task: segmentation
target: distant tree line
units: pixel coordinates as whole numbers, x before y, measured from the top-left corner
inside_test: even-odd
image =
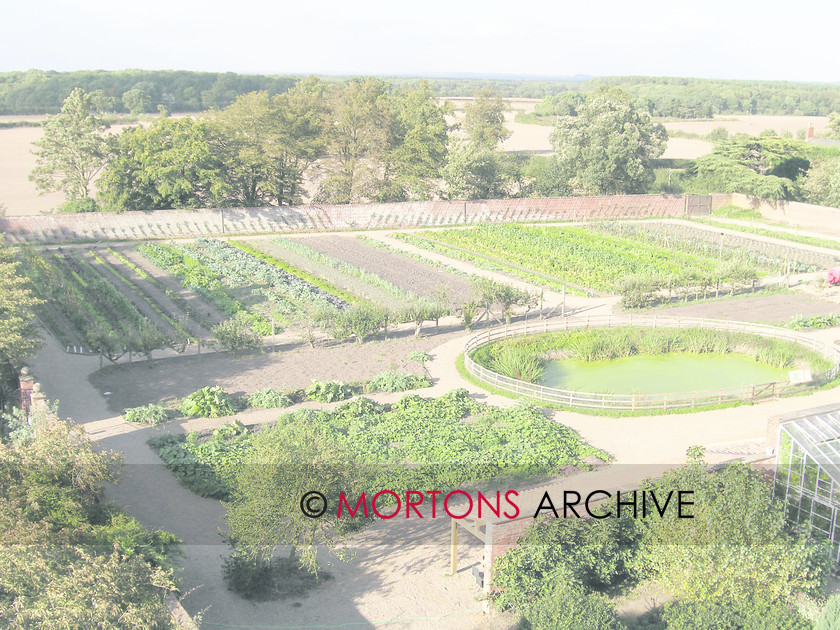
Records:
[[[57,113],[73,90],[79,88],[89,94],[103,113],[157,113],[159,106],[171,112],[196,112],[229,106],[239,95],[254,91],[265,91],[272,95],[285,92],[295,84],[300,77],[181,71],[148,71],[144,70],[56,72],[52,71],[31,70],[24,72],[0,72],[0,115]]]
[[[606,85],[619,88],[628,93],[636,106],[656,116],[682,118],[707,118],[717,114],[749,114],[825,116],[832,112],[840,111],[840,84],[814,84],[774,81],[751,81],[656,77],[609,77],[592,79],[584,84],[584,91]]]
[[[551,97],[580,99],[604,86],[617,87],[628,93],[634,106],[656,117],[704,118],[719,114],[759,114],[824,115],[840,110],[840,85],[765,81],[748,81],[658,77],[604,77],[585,80],[563,80],[468,78],[440,78],[428,79],[398,77],[383,79],[389,90],[414,87],[424,80],[437,94],[453,97],[470,97],[476,90],[489,87],[502,98],[549,98],[541,113],[553,116]],[[125,113],[154,113],[160,106],[171,112],[196,112],[227,107],[240,95],[261,90],[272,96],[286,92],[303,77],[296,76],[251,75],[184,71],[147,71],[143,70],[62,72],[30,70],[25,72],[0,72],[0,115],[57,113],[73,89],[80,88],[92,95],[104,112]],[[323,77],[324,82],[339,84],[346,80],[340,77]]]

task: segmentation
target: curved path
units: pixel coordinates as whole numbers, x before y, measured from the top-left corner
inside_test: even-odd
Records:
[[[195,588],[182,602],[191,614],[203,611],[203,628],[373,627],[398,620],[400,627],[424,628],[508,627],[505,617],[487,620],[481,613],[480,592],[469,570],[481,560],[482,547],[465,539],[457,576],[448,577],[448,523],[447,519],[379,522],[352,543],[358,554],[352,562],[327,569],[336,577],[302,599],[257,603],[243,601],[225,589],[219,566],[227,548],[220,535],[224,510],[218,501],[200,498],[182,487],[145,443],[149,436],[162,429],[130,425],[108,410],[106,402],[86,379],[99,366],[97,358],[65,354],[51,338],[31,364],[48,397],[60,400],[59,413],[83,425],[102,448],[122,451],[126,457],[120,484],[107,489],[107,497],[123,505],[146,526],[168,530],[184,540],[183,575],[184,590]],[[560,411],[549,412],[554,419],[577,430],[586,441],[612,454],[615,465],[598,472],[596,483],[603,487],[631,485],[653,473],[652,465],[682,463],[687,446],[749,440],[759,441],[765,436],[767,419],[774,415],[838,402],[836,389],[756,405],[691,414],[628,418],[599,417]],[[512,399],[491,394],[462,379],[454,364],[471,333],[436,347],[427,366],[435,384],[422,395],[439,395],[461,386],[484,402],[506,407],[517,403]],[[229,419],[173,422],[165,430],[176,432],[217,425]],[[276,418],[277,410],[253,410],[240,416],[247,424],[269,422]],[[591,314],[610,312],[613,300],[589,300],[576,305]],[[833,344],[840,331],[813,333]],[[375,396],[385,403],[400,395]],[[584,483],[580,475],[574,483]]]

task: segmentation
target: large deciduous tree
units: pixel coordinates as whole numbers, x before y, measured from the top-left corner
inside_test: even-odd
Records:
[[[485,147],[468,144],[464,144],[451,152],[448,162],[444,170],[444,174],[448,187],[447,191],[450,198],[459,199],[485,199],[502,198],[506,196],[507,181],[503,155],[498,151]]]
[[[59,114],[47,117],[42,138],[34,142],[36,159],[36,166],[29,176],[42,192],[63,192],[70,201],[89,199],[91,183],[107,162],[107,140],[103,133],[109,126],[100,118],[93,98],[82,89],[76,87],[66,99]]]
[[[493,150],[497,148],[499,144],[510,136],[511,132],[505,125],[504,113],[508,110],[502,98],[489,86],[476,91],[473,96],[473,101],[465,106],[465,115],[462,125],[469,143],[474,146]]]
[[[376,197],[376,201],[401,201],[413,199],[430,199],[437,191],[437,183],[440,179],[447,159],[449,137],[446,116],[451,110],[451,106],[437,101],[433,90],[427,82],[422,81],[415,87],[403,88],[390,97],[390,124],[387,150],[384,159],[381,183]]]
[[[35,353],[42,346],[42,339],[35,325],[34,307],[40,302],[33,294],[25,277],[20,273],[19,264],[7,248],[3,247],[0,250],[0,360],[17,362]]]
[[[557,153],[558,168],[569,181],[573,190],[579,194],[621,194],[646,192],[654,178],[652,161],[664,152],[667,135],[663,125],[653,122],[649,114],[637,109],[625,93],[615,88],[606,88],[591,94],[584,103],[577,108],[576,115],[560,116],[557,120],[551,139]]]
[[[251,447],[244,457],[234,480],[232,501],[228,504],[226,518],[235,552],[256,560],[256,566],[271,559],[278,545],[285,545],[290,551],[290,557],[297,557],[302,568],[314,573],[318,570],[317,545],[323,545],[334,551],[340,537],[336,530],[340,492],[345,491],[348,497],[354,497],[361,491],[369,472],[345,446],[327,437],[319,426],[303,421],[281,423],[254,436]],[[327,501],[327,511],[319,518],[310,518],[302,512],[301,498],[310,491],[322,492]],[[309,509],[320,507],[313,504]]]
[[[209,120],[213,131],[211,142],[214,154],[219,157],[223,165],[224,178],[227,185],[228,201],[230,205],[252,207],[266,204],[269,196],[266,184],[273,177],[271,156],[266,149],[270,141],[277,133],[277,120],[270,97],[264,92],[254,92],[240,96],[229,106],[223,110],[212,113]]]
[[[221,161],[212,151],[207,123],[189,118],[158,118],[147,128],[138,126],[125,129],[113,142],[110,162],[98,182],[101,199],[106,206],[120,210],[141,210],[208,207],[220,200],[225,190],[221,177]]]
[[[507,197],[510,169],[505,157],[498,149],[499,143],[511,135],[504,123],[505,103],[491,88],[481,88],[474,93],[474,100],[465,107],[465,116],[461,126],[466,136],[450,151],[448,162],[443,172],[447,185],[447,194],[450,198],[463,199],[481,199]]]
[[[326,164],[327,175],[321,182],[315,199],[320,202],[333,203],[354,203],[363,202],[376,196],[382,160],[387,150],[390,124],[390,113],[387,100],[387,86],[379,78],[353,79],[341,89],[333,92],[331,102],[333,125],[329,133],[329,158]]]
[[[328,88],[314,76],[300,81],[289,91],[273,98],[280,131],[270,140],[269,151],[274,164],[275,176],[268,184],[268,189],[278,205],[293,205],[300,202],[303,194],[302,182],[305,174],[315,161],[323,156],[326,148],[327,139],[326,135],[329,128],[328,108],[325,96]]]
[[[803,184],[808,200],[812,203],[831,206],[840,208],[840,156],[816,161],[809,170]]]
[[[317,79],[312,77],[301,81],[290,91],[272,98],[265,92],[255,92],[239,96],[234,103],[211,117],[216,133],[212,141],[223,162],[222,177],[226,184],[229,196],[227,203],[233,205],[254,206],[275,203],[279,205],[292,205],[301,201],[303,174],[324,152],[328,127],[327,108],[324,98],[326,87]]]

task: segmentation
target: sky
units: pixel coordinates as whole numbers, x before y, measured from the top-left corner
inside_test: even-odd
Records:
[[[36,69],[63,71],[89,69],[166,69],[273,74],[383,75],[436,76],[455,74],[560,77],[578,75],[633,75],[819,82],[840,82],[836,40],[840,23],[840,2],[780,2],[776,0],[706,0],[691,3],[671,0],[564,0],[523,2],[488,0],[425,0],[419,3],[396,0],[316,0],[312,3],[256,0],[146,0],[136,3],[117,0],[6,0],[0,23],[0,71]]]

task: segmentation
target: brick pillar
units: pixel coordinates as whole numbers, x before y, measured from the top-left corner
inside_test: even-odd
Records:
[[[40,388],[40,384],[35,382],[30,397],[30,413],[47,414],[49,410],[47,403],[46,395],[41,392]]]
[[[19,383],[21,402],[21,409],[27,417],[31,406],[31,396],[35,383],[34,375],[32,376],[28,367],[24,367],[20,372]]]

